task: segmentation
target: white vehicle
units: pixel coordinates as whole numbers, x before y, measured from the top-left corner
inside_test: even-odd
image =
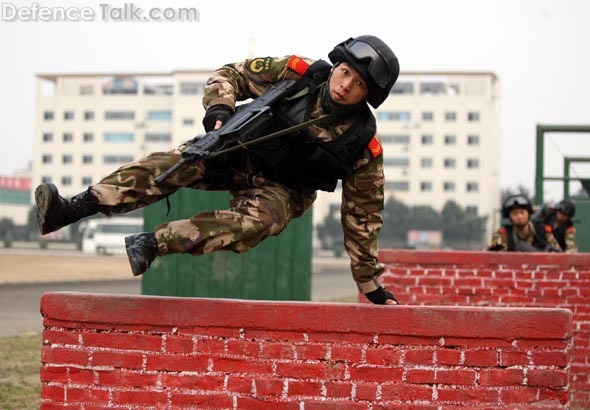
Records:
[[[125,245],[124,238],[132,234],[138,233],[143,231],[143,218],[117,217],[112,218],[106,218],[92,219],[85,222],[80,226],[83,231],[82,244],[82,251],[86,253],[96,253],[100,255],[104,255],[125,254]]]

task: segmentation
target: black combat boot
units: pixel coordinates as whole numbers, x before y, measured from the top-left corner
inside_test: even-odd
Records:
[[[98,212],[98,199],[88,190],[76,195],[69,200],[67,200],[59,195],[57,187],[50,183],[45,183],[38,186],[35,191],[35,199],[37,206],[37,221],[40,233],[45,234],[58,230],[85,217],[93,215]]]
[[[154,233],[140,233],[135,235],[127,236],[125,240],[126,251],[132,270],[134,276],[138,276],[144,273],[149,267],[158,254],[157,253],[158,244]]]

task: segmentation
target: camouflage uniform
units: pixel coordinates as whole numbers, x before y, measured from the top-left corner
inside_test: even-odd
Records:
[[[562,238],[557,241],[565,245],[563,250],[567,253],[577,253],[578,251],[577,245],[575,240],[575,236],[576,230],[573,224],[564,226],[560,225],[556,220],[552,226],[554,232],[556,237]]]
[[[184,167],[162,184],[155,185],[153,179],[180,160],[184,144],[172,151],[152,154],[141,160],[123,166],[90,188],[98,199],[100,211],[106,214],[127,212],[155,202],[183,187],[212,190],[227,190],[232,196],[229,209],[202,213],[189,219],[165,223],[155,228],[159,256],[171,253],[188,253],[196,255],[219,250],[229,250],[241,253],[254,247],[267,237],[277,235],[285,229],[290,220],[303,214],[315,200],[316,194],[299,192],[279,183],[267,179],[250,166],[231,170],[232,179],[228,185],[220,186],[203,181],[207,165],[203,161]],[[378,234],[382,225],[383,193],[384,180],[382,155],[374,155],[367,149],[354,165],[354,173],[342,182],[342,200],[341,211],[345,247],[350,258],[353,276],[361,292],[366,293],[377,289],[376,279],[383,271],[383,265],[378,262]],[[235,102],[262,95],[272,83],[286,79],[298,80],[301,76],[287,66],[290,56],[276,58],[258,58],[224,66],[215,72],[208,81],[203,102],[205,108],[218,103],[235,108]],[[341,135],[355,121],[352,115],[341,118],[328,126],[311,126],[310,133],[323,141],[331,141]],[[311,119],[325,114],[326,108],[319,96],[311,111]],[[311,64],[313,60],[303,59],[304,63]]]
[[[486,249],[488,250],[505,251],[509,251],[509,237],[508,239],[509,232],[505,227],[501,227],[494,233],[492,238]],[[529,221],[528,224],[521,228],[513,225],[513,231],[517,239],[522,241],[531,246],[533,246],[535,238],[535,227],[533,222]],[[552,232],[551,226],[545,224],[544,235],[544,239],[547,245],[554,249],[556,251],[561,252],[561,248]]]

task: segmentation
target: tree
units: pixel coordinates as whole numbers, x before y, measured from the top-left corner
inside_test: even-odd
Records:
[[[380,235],[380,241],[382,245],[389,246],[405,246],[407,232],[409,228],[411,220],[411,212],[409,207],[392,196],[386,200],[382,214],[384,222]]]
[[[13,238],[14,230],[14,223],[12,219],[8,218],[4,218],[0,219],[0,239],[3,240],[10,240]]]
[[[469,213],[462,209],[456,202],[449,200],[444,205],[440,215],[440,224],[443,235],[443,241],[446,246],[458,249],[474,249],[481,248],[484,234],[487,217],[480,217]]]

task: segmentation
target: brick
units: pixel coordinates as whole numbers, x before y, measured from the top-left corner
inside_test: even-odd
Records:
[[[343,361],[351,363],[359,363],[361,359],[361,346],[339,346],[335,345],[331,347],[331,360],[336,361]],[[369,351],[374,349],[367,349],[367,361],[368,359]]]
[[[143,354],[137,353],[110,351],[96,351],[92,353],[91,362],[93,366],[108,366],[117,368],[140,369],[143,363]]]
[[[213,339],[201,339],[197,341],[197,352],[208,355],[221,355],[225,353],[225,343],[223,340]]]
[[[502,403],[507,404],[514,404],[531,403],[537,401],[537,394],[538,390],[536,388],[526,387],[514,389],[513,388],[507,389],[501,389],[501,399]]]
[[[168,335],[166,339],[166,346],[165,351],[171,353],[192,353],[195,348],[195,343],[191,337]]]
[[[51,330],[45,329],[42,335],[43,344],[48,344],[71,345],[79,345],[79,333],[70,331],[55,330]]]
[[[439,365],[449,365],[454,366],[462,364],[462,353],[460,350],[450,349],[441,349],[436,351],[436,363]]]
[[[41,382],[50,382],[66,384],[69,380],[69,367],[65,366],[42,366],[40,370],[40,378]]]
[[[251,377],[231,376],[228,378],[227,390],[234,393],[240,393],[249,394],[253,392],[253,382]]]
[[[167,374],[165,373],[161,375],[161,382],[163,387],[195,389],[195,390],[208,391],[219,391],[223,390],[225,380],[225,376],[221,375],[214,375],[202,374],[198,375],[186,374]],[[157,381],[157,375],[153,374],[154,377]]]
[[[327,357],[328,348],[326,345],[320,344],[306,344],[304,345],[296,345],[295,349],[297,353],[297,358],[300,360],[323,360]]]
[[[226,358],[215,358],[213,361],[213,370],[219,372],[243,373],[252,374],[272,374],[272,362],[266,361],[249,360],[246,358],[242,359]]]
[[[465,353],[465,358],[464,365],[472,367],[492,367],[498,365],[498,355],[497,351],[493,350],[466,350]]]
[[[567,404],[570,398],[573,399],[573,397],[570,397],[567,390],[540,389],[539,392],[539,400],[551,402],[552,401],[556,404]],[[590,395],[587,389],[586,392],[586,405],[582,405],[578,408],[588,408],[588,404],[590,404]],[[575,399],[574,403],[571,407],[575,409],[579,407],[575,405]]]
[[[364,403],[345,401],[309,401],[305,403],[305,410],[342,410],[344,407],[348,410],[367,410],[370,408],[368,403]]]
[[[328,398],[351,398],[352,390],[352,383],[346,382],[325,382],[326,396]]]
[[[229,340],[227,343],[227,355],[246,356],[250,358],[258,358],[261,347],[259,342],[247,341],[243,340]]]
[[[85,369],[75,368],[69,368],[69,380],[71,384],[75,384],[90,385],[94,384],[95,378],[94,371]]]
[[[321,395],[322,384],[319,382],[307,380],[289,380],[288,385],[288,396],[303,396],[312,397]]]
[[[562,387],[567,385],[567,372],[559,370],[541,369],[529,369],[527,375],[528,382],[526,383],[530,386],[549,387],[553,388],[556,387]]]
[[[524,373],[522,369],[482,369],[480,372],[480,377],[479,382],[481,386],[518,386],[523,384],[524,378]]]
[[[433,364],[434,351],[430,349],[426,350],[427,349],[422,349],[418,350],[406,350],[404,358],[404,364],[427,365]]]
[[[65,398],[65,390],[63,387],[59,386],[43,384],[41,386],[41,396],[43,400],[49,400],[54,401],[63,402]]]
[[[351,380],[374,381],[372,380],[379,381],[385,380],[393,382],[401,382],[403,372],[402,368],[383,367],[369,366],[362,365],[360,366],[352,367],[350,370],[350,376]]]
[[[465,405],[465,403],[476,403],[479,405],[485,404],[490,405],[495,405],[499,404],[499,399],[500,395],[498,389],[467,388],[468,389],[452,388],[439,388],[437,390],[438,399],[437,400],[441,402],[447,402]]]
[[[448,370],[437,370],[436,372],[435,381],[440,384],[468,385],[472,385],[475,384],[476,378],[476,371],[469,369],[450,369]]]
[[[84,346],[102,347],[104,348],[130,350],[153,351],[160,351],[162,346],[162,340],[161,336],[156,336],[141,334],[130,334],[110,332],[104,332],[100,333],[84,333],[82,336]]]
[[[88,365],[89,356],[89,352],[81,349],[75,349],[63,347],[53,347],[49,345],[42,346],[41,363],[62,364],[70,364],[84,366]]]
[[[189,393],[173,392],[171,396],[171,401],[173,408],[186,408],[185,405],[189,408],[225,409],[233,408],[233,398],[229,395],[222,393],[213,393],[209,394],[195,393]],[[198,406],[200,407],[193,407]]]
[[[435,378],[436,378],[434,370],[416,369],[407,369],[405,372],[405,378],[406,382],[420,384],[431,384],[435,383]]]
[[[500,359],[499,363],[501,367],[506,367],[522,365],[528,365],[530,361],[527,356],[526,352],[518,351],[500,351]]]
[[[255,398],[245,397],[238,396],[237,401],[237,408],[247,410],[300,410],[299,402],[272,401],[268,400],[269,401]],[[306,410],[308,410],[307,405],[306,406]]]
[[[256,395],[260,397],[269,396],[281,396],[284,386],[284,380],[281,378],[263,378],[261,379],[254,379],[255,383],[256,391]]]
[[[562,351],[532,351],[532,361],[535,366],[556,366],[563,367],[567,366],[568,360],[567,354]]]
[[[382,390],[381,399],[385,401],[400,401],[404,402],[425,401],[431,401],[433,396],[433,391],[432,387],[421,386],[401,384],[387,384],[382,386]]]
[[[295,351],[294,347],[292,343],[280,343],[268,342],[263,344],[263,348],[262,350],[261,357],[267,359],[295,359]]]
[[[366,352],[366,362],[369,364],[383,365],[392,366],[401,366],[401,359],[403,352],[402,348],[368,348]]]
[[[97,402],[108,403],[109,399],[109,391],[105,389],[103,390],[91,388],[66,387],[67,398],[68,402]]]
[[[162,408],[168,401],[167,392],[161,391],[151,391],[143,389],[137,390],[112,390],[112,401],[117,404],[134,405],[150,405]]]
[[[356,387],[356,395],[355,395],[358,400],[372,401],[376,398],[377,392],[377,383],[355,383]]]

